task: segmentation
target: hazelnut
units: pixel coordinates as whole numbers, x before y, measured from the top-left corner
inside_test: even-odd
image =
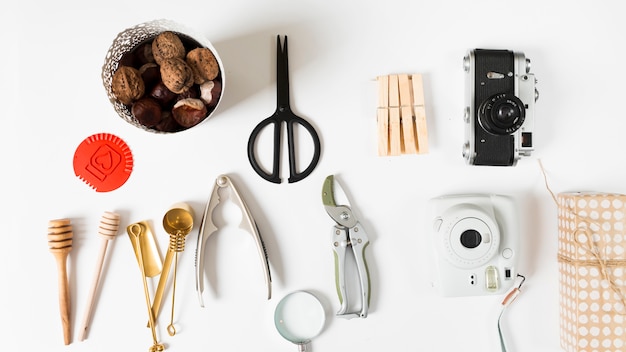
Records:
[[[221,92],[221,82],[217,80],[208,81],[200,85],[200,98],[206,105],[211,107],[216,106],[220,96]]]
[[[135,68],[127,66],[120,66],[114,74],[112,78],[112,91],[116,98],[122,103],[128,105],[132,104],[132,102],[142,97],[145,91],[145,85],[138,70]]]
[[[133,104],[131,108],[131,112],[138,122],[143,125],[148,127],[156,125],[162,120],[162,114],[163,112],[161,107],[157,101],[149,97],[145,97],[138,100]]]
[[[157,83],[161,81],[160,70],[158,66],[154,63],[146,63],[139,68],[139,71],[144,82],[145,87],[146,91],[151,90]]]
[[[164,59],[160,65],[160,70],[162,79],[167,88],[173,92],[179,94],[189,89],[194,82],[192,69],[187,65],[185,61],[179,58]]]
[[[161,106],[166,107],[176,98],[177,94],[169,90],[161,80],[153,87],[149,94],[153,98],[158,101]]]
[[[217,60],[213,54],[208,48],[201,47],[192,50],[187,54],[186,59],[187,64],[191,67],[194,75],[194,82],[197,84],[201,84],[209,80],[213,80],[219,75],[219,66]]]
[[[185,55],[185,49],[183,44],[179,37],[175,33],[168,31],[161,33],[153,39],[151,46],[153,56],[156,62],[160,65],[162,61],[166,59],[177,58],[184,59]]]
[[[207,111],[206,107],[200,99],[188,98],[179,101],[175,104],[172,110],[172,114],[175,120],[182,126],[188,128],[193,126],[197,124],[203,120],[207,115]]]

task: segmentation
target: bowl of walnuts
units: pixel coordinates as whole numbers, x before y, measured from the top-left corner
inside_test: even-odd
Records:
[[[131,124],[144,130],[156,133],[173,133],[183,131],[193,127],[208,119],[214,112],[223,96],[224,88],[224,71],[222,63],[215,49],[208,40],[177,23],[167,20],[157,20],[143,23],[127,29],[117,35],[107,53],[102,70],[102,80],[109,99],[118,115]]]

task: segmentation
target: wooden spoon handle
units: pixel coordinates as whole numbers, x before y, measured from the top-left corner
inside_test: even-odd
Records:
[[[69,345],[71,341],[70,303],[70,296],[66,262],[69,250],[67,249],[52,250],[57,263],[58,278],[59,300],[60,313],[63,327],[64,341],[65,345]]]

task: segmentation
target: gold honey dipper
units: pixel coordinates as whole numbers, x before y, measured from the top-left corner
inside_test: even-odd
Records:
[[[68,218],[49,221],[48,228],[48,243],[50,251],[55,257],[57,265],[58,277],[59,302],[61,318],[63,326],[64,340],[65,345],[69,345],[71,341],[70,303],[70,296],[67,272],[67,257],[72,248],[72,243],[73,233],[71,223]]]
[[[83,320],[82,325],[79,331],[79,341],[83,341],[86,337],[94,306],[96,293],[98,288],[103,265],[109,241],[113,240],[117,234],[120,220],[120,215],[116,213],[107,211],[103,215],[100,222],[98,233],[101,238],[101,246],[97,257],[96,266],[92,283]]]

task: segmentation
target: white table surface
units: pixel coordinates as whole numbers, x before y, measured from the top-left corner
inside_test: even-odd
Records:
[[[313,351],[499,351],[496,322],[501,296],[444,299],[435,293],[429,283],[428,199],[439,195],[474,192],[510,194],[517,199],[522,224],[519,271],[528,277],[521,296],[507,312],[503,326],[512,351],[559,351],[556,208],[544,184],[538,161],[542,161],[554,192],[586,190],[626,193],[624,156],[626,57],[624,7],[620,1],[317,1],[84,1],[22,1],[16,9],[2,10],[2,23],[3,169],[2,195],[5,245],[2,256],[2,312],[0,322],[3,349],[15,351],[145,351],[152,345],[141,279],[128,236],[123,230],[110,247],[89,338],[81,343],[77,338],[100,241],[95,231],[104,210],[121,213],[123,226],[146,219],[157,225],[172,202],[189,202],[198,220],[218,174],[229,173],[252,209],[266,242],[273,276],[273,298],[267,301],[260,263],[251,236],[237,228],[238,210],[229,202],[217,214],[221,228],[208,242],[205,308],[200,308],[194,287],[193,261],[198,227],[193,228],[179,262],[175,317],[178,334],[172,338],[166,333],[170,304],[166,297],[156,333],[169,351],[295,351],[297,347],[282,339],[273,326],[273,311],[280,298],[294,290],[309,290],[321,298],[328,316],[324,330],[308,347]],[[216,48],[224,64],[227,83],[224,99],[213,117],[190,131],[173,135],[150,134],[120,120],[107,100],[100,76],[104,56],[117,33],[136,24],[158,18],[172,19],[205,34]],[[535,152],[516,166],[505,168],[467,166],[460,153],[463,140],[463,55],[475,47],[521,50],[531,59],[541,95],[536,105]],[[322,159],[312,174],[298,183],[276,185],[259,178],[245,156],[248,136],[256,124],[275,110],[275,39],[277,34],[288,34],[292,108],[314,124],[322,139]],[[338,307],[329,234],[332,223],[320,201],[321,182],[331,173],[341,179],[371,237],[367,257],[372,281],[371,309],[367,319],[344,320],[333,317]],[[377,157],[376,107],[377,103],[376,76],[395,73],[423,73],[430,154]],[[136,161],[129,181],[114,192],[96,193],[73,175],[72,159],[75,148],[87,135],[110,132],[126,140]],[[68,261],[71,280],[73,343],[64,347],[58,305],[55,260],[46,247],[47,221],[67,217],[73,220],[75,242]],[[161,226],[153,227],[163,254],[168,240]]]

